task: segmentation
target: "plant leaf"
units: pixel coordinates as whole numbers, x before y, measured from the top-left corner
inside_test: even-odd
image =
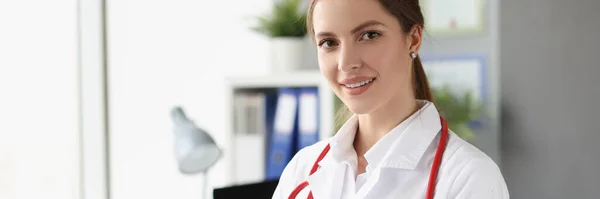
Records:
[[[306,34],[306,10],[300,10],[302,4],[302,0],[283,0],[273,5],[272,12],[268,15],[261,16],[257,17],[258,26],[249,28],[252,30],[259,33],[264,34],[270,37],[304,37]]]

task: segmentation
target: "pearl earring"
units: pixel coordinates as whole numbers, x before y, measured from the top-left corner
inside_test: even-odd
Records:
[[[417,54],[415,52],[411,52],[410,55],[413,59],[417,57]]]

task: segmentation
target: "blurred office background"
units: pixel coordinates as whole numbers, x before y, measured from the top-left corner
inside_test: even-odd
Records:
[[[329,120],[336,105],[319,78],[315,59],[310,42],[306,39],[301,75],[273,76],[271,41],[267,36],[249,30],[255,17],[271,10],[275,0],[187,1],[180,0],[162,1],[73,0],[53,1],[29,0],[14,1],[2,0],[0,8],[0,198],[15,199],[46,198],[57,199],[212,198],[212,190],[257,182],[267,174],[246,175],[235,165],[264,166],[264,154],[254,162],[252,157],[240,152],[266,149],[246,147],[257,141],[236,139],[234,115],[237,94],[251,91],[272,92],[279,86],[314,87],[320,89],[321,117],[320,126],[321,139],[331,134],[336,125]],[[447,57],[467,55],[482,58],[485,96],[483,100],[490,113],[486,125],[475,133],[472,142],[492,157],[501,167],[512,198],[598,198],[600,181],[600,146],[596,144],[600,137],[599,115],[600,111],[600,66],[597,62],[600,52],[600,39],[596,37],[600,31],[600,0],[482,0],[484,25],[478,34],[457,36],[429,36],[424,42],[421,54],[424,58]],[[206,131],[223,150],[223,156],[206,174],[184,174],[179,171],[174,152],[174,132],[170,113],[174,106],[182,106],[198,127]],[[210,191],[203,196],[204,181]]]

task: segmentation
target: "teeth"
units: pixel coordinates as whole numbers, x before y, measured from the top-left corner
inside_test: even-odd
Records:
[[[346,87],[351,88],[356,88],[367,84],[373,81],[374,79],[375,78],[371,79],[361,82],[350,84],[345,84]]]

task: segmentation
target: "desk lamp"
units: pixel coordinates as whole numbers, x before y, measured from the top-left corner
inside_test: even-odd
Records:
[[[217,160],[221,157],[222,153],[221,149],[217,146],[212,137],[205,131],[196,126],[196,125],[193,121],[189,120],[181,107],[174,107],[171,113],[171,117],[174,123],[175,143],[175,155],[180,172],[186,174],[204,173],[203,196],[204,198],[206,196],[207,170],[215,164]]]

